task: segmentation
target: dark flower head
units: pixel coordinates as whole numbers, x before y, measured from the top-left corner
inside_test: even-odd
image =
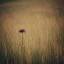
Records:
[[[19,30],[20,33],[24,33],[25,31],[25,29],[23,29]]]

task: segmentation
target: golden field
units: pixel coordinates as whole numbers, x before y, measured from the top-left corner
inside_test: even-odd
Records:
[[[0,52],[1,50],[0,55],[0,59],[1,59],[0,63],[3,64],[64,64],[64,11],[63,13],[64,9],[62,6],[58,5],[53,1],[54,2],[50,1],[25,1],[27,2],[23,1],[25,2],[11,2],[10,4],[10,2],[3,4],[1,4],[0,9]],[[19,33],[20,28],[21,29],[25,29],[26,31],[25,33]],[[21,35],[23,34],[23,36]]]

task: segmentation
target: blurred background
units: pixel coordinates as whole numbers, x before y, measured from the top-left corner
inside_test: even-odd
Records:
[[[0,0],[0,64],[64,64],[64,0]],[[21,33],[18,31],[22,29],[26,29],[24,30],[27,32]]]

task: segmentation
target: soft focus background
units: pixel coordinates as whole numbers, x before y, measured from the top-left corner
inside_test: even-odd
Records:
[[[64,1],[62,0],[0,0],[0,64],[64,64]],[[20,33],[19,30],[21,29],[25,29],[27,31],[24,33]]]

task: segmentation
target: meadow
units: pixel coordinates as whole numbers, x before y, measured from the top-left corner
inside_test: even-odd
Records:
[[[64,64],[64,11],[63,13],[64,9],[64,8],[59,5],[58,5],[53,1],[54,2],[50,1],[47,1],[49,2],[42,0],[44,1],[39,1],[35,2],[37,1],[25,2],[10,2],[3,4],[1,4],[0,9],[0,64]],[[22,29],[25,29],[25,32],[23,33],[21,33],[18,31]]]

